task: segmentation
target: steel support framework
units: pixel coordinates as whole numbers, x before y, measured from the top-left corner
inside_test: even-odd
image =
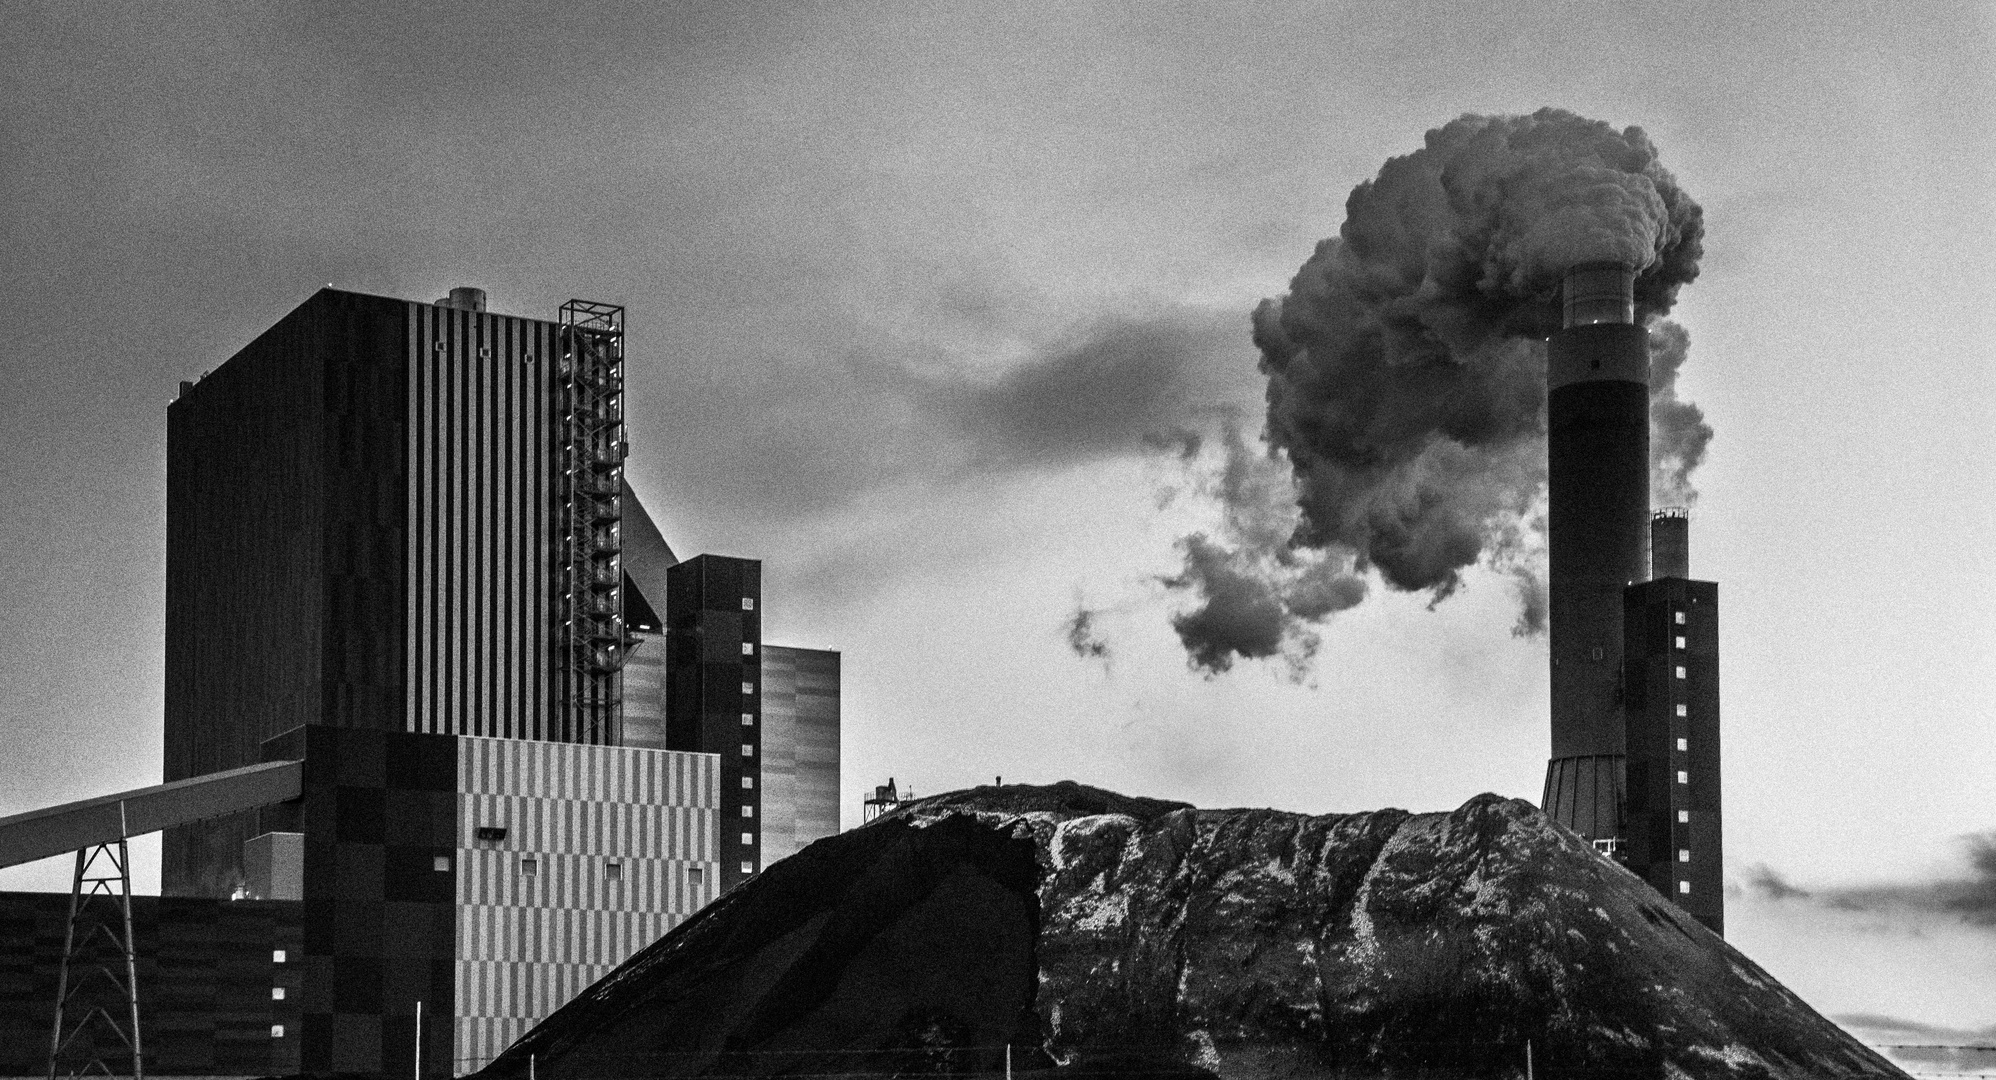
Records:
[[[77,850],[70,906],[51,1037],[48,1076],[114,1075],[107,1057],[130,1058],[132,1080],[144,1080],[143,1049],[141,1040],[127,842],[122,839]],[[106,1055],[107,1046],[124,1052]]]
[[[621,549],[622,471],[627,449],[623,421],[624,357],[624,308],[573,299],[559,309],[560,356],[554,378],[556,465],[553,487],[559,557],[556,561],[555,703],[558,737],[567,741],[613,745],[621,740],[621,671],[628,645],[623,616]]]

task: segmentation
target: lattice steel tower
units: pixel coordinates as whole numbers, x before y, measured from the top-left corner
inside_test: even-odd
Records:
[[[621,564],[622,470],[627,451],[623,418],[624,364],[624,307],[572,299],[559,310],[559,350],[553,390],[554,430],[558,445],[552,489],[557,510],[556,611],[554,698],[558,726],[568,741],[617,744],[620,740],[622,668],[627,644],[623,613],[623,569]]]

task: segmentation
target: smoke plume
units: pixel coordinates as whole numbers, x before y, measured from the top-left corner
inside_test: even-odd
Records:
[[[1482,560],[1514,578],[1521,600],[1520,633],[1543,626],[1544,349],[1541,339],[1559,325],[1559,283],[1565,269],[1582,262],[1614,259],[1636,267],[1637,318],[1652,321],[1670,309],[1679,288],[1696,277],[1702,237],[1702,213],[1664,168],[1646,134],[1545,108],[1529,116],[1466,116],[1427,134],[1423,148],[1391,160],[1350,194],[1339,235],[1320,242],[1282,298],[1263,302],[1254,314],[1254,336],[1267,382],[1267,442],[1291,465],[1298,520],[1286,536],[1249,531],[1240,547],[1188,536],[1182,587],[1200,589],[1208,604],[1178,624],[1196,666],[1223,671],[1232,658],[1271,655],[1270,626],[1355,603],[1363,592],[1358,575],[1376,569],[1389,588],[1428,592],[1437,603],[1461,587],[1463,571]],[[1674,380],[1687,338],[1666,324],[1657,411],[1666,428],[1658,470],[1681,488],[1711,435],[1696,408],[1675,399]],[[1293,587],[1278,587],[1260,571],[1287,572],[1307,551],[1336,584],[1326,605],[1290,604]]]
[[[1697,406],[1677,399],[1675,381],[1689,351],[1689,334],[1680,324],[1660,319],[1650,326],[1649,347],[1650,370],[1651,494],[1653,506],[1691,506],[1697,496],[1688,478],[1691,471],[1701,464],[1714,433]]]
[[[1064,625],[1064,631],[1067,644],[1076,656],[1083,659],[1108,660],[1110,655],[1109,645],[1097,633],[1093,623],[1098,613],[1079,604]]]
[[[1312,627],[1331,614],[1352,607],[1364,598],[1367,587],[1349,550],[1300,548],[1288,542],[1300,523],[1290,471],[1281,457],[1252,449],[1236,423],[1229,422],[1222,429],[1223,460],[1215,474],[1201,480],[1202,493],[1216,499],[1223,511],[1217,537],[1197,532],[1178,541],[1185,560],[1179,574],[1162,580],[1169,589],[1193,592],[1199,604],[1171,620],[1193,667],[1212,675],[1229,670],[1235,660],[1282,656],[1297,679],[1321,642]]]

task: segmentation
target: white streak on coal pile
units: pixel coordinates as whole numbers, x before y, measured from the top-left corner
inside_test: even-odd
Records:
[[[1293,465],[1301,513],[1296,531],[1253,551],[1235,550],[1228,564],[1292,560],[1300,548],[1351,558],[1356,572],[1377,568],[1387,586],[1444,599],[1461,585],[1463,571],[1485,557],[1520,583],[1523,633],[1543,623],[1527,537],[1543,535],[1539,506],[1545,478],[1544,336],[1557,327],[1559,281],[1564,269],[1581,262],[1614,259],[1640,268],[1636,282],[1638,318],[1648,321],[1669,310],[1679,287],[1696,277],[1702,234],[1702,212],[1661,165],[1646,134],[1546,108],[1529,116],[1466,116],[1428,133],[1422,150],[1387,161],[1377,177],[1353,189],[1339,235],[1322,241],[1282,298],[1263,302],[1255,314],[1255,338],[1267,384],[1267,438]],[[1225,667],[1195,652],[1194,663],[1216,671]]]
[[[1300,681],[1321,640],[1312,628],[1330,615],[1358,604],[1367,592],[1366,580],[1355,571],[1355,553],[1333,547],[1302,549],[1287,542],[1299,523],[1291,471],[1282,457],[1251,447],[1236,424],[1228,423],[1222,431],[1223,458],[1215,474],[1197,480],[1201,493],[1214,499],[1223,511],[1217,536],[1197,532],[1178,541],[1185,560],[1180,574],[1160,580],[1170,589],[1188,591],[1199,597],[1198,606],[1174,615],[1171,622],[1187,651],[1189,665],[1211,676],[1229,670],[1236,658],[1284,657],[1292,678]]]
[[[1696,501],[1696,494],[1688,475],[1703,461],[1714,432],[1697,405],[1679,400],[1676,393],[1677,375],[1689,352],[1689,333],[1680,324],[1660,319],[1649,327],[1651,460],[1652,466],[1651,495],[1654,506],[1690,506]]]

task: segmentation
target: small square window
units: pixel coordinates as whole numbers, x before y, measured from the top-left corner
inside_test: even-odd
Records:
[[[740,714],[742,726],[754,726],[754,714],[745,712]]]
[[[1688,784],[1688,775],[1686,771],[1679,770],[1676,775],[1678,785],[1679,784]]]
[[[690,885],[701,885],[704,881],[704,868],[695,866],[687,868],[687,880]]]
[[[1676,741],[1676,749],[1681,752],[1688,750],[1688,740],[1685,738],[1678,738]]]
[[[744,597],[741,602],[741,609],[744,611],[751,611],[755,610],[755,599]]]
[[[1682,679],[1686,678],[1686,667],[1679,665],[1675,667],[1674,672],[1676,679]]]
[[[741,685],[741,692],[745,695],[753,695],[755,691],[754,684],[750,682],[743,682]]]
[[[281,949],[273,950],[272,958],[272,962],[281,964],[287,962],[287,955],[286,950]]]
[[[449,856],[438,855],[433,857],[433,869],[438,872],[449,872],[451,868],[451,860]]]
[[[1679,704],[1675,706],[1675,714],[1679,717],[1684,717],[1688,715],[1688,707],[1684,704]]]
[[[744,641],[741,645],[741,653],[745,656],[752,656],[755,652],[755,647],[753,643]]]
[[[285,1029],[282,1024],[271,1025],[270,1034],[272,1038],[282,1038],[285,1034]]]
[[[1678,849],[1678,861],[1681,863],[1688,863],[1690,860],[1690,853],[1688,849]]]
[[[616,881],[621,880],[621,862],[614,860],[605,863],[605,876],[607,880]]]
[[[271,991],[271,999],[278,1001],[285,1000],[285,987],[273,987]]]
[[[752,861],[744,861],[740,863],[741,869],[741,873],[746,874],[751,874],[755,871]]]
[[[741,843],[745,846],[752,846],[754,842],[754,834],[745,832],[741,834]]]
[[[742,756],[745,758],[753,757],[754,753],[754,748],[752,744],[741,744]]]
[[[522,873],[528,876],[533,876],[537,874],[539,868],[537,859],[532,857],[525,857],[520,860],[520,866]]]
[[[1679,611],[1674,613],[1674,623],[1677,625],[1684,625],[1686,622],[1685,612]]]
[[[1686,649],[1686,641],[1685,637],[1680,635],[1681,636],[1676,636],[1674,640],[1676,649],[1681,650]]]
[[[1689,812],[1686,810],[1680,810],[1677,814],[1677,819],[1679,823],[1689,823]]]
[[[1681,895],[1690,893],[1691,889],[1690,881],[1679,881],[1678,886],[1678,891]]]
[[[743,776],[741,779],[741,785],[743,789],[753,789],[755,785],[753,776]]]
[[[744,818],[754,818],[754,810],[753,806],[747,805],[741,806],[741,816]]]

